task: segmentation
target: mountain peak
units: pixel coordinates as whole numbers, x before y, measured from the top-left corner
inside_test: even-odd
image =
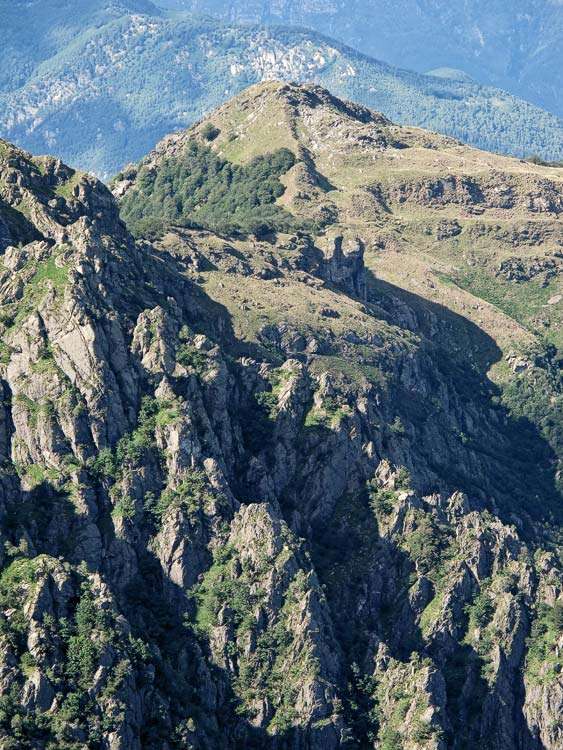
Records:
[[[374,234],[374,224],[382,222],[385,212],[403,195],[409,195],[408,201],[431,207],[440,204],[440,194],[454,192],[445,202],[458,202],[468,211],[496,210],[498,183],[505,181],[509,204],[524,217],[537,199],[532,197],[543,181],[554,192],[546,205],[557,214],[561,210],[557,191],[563,179],[563,170],[536,165],[470,148],[450,138],[416,128],[397,126],[381,115],[336,97],[320,86],[269,81],[249,87],[188,130],[168,136],[138,165],[130,167],[117,179],[116,192],[122,200],[122,212],[130,222],[153,215],[163,217],[159,201],[168,200],[170,218],[175,214],[174,202],[167,197],[166,176],[174,162],[189,175],[192,170],[206,172],[205,161],[213,155],[215,170],[234,169],[244,184],[252,184],[251,173],[262,168],[254,162],[261,159],[267,165],[275,154],[276,175],[272,177],[277,212],[283,210],[307,225],[319,228],[334,224],[361,223],[367,239]],[[198,206],[189,199],[194,220],[210,210],[210,204]],[[146,190],[154,190],[149,201]]]
[[[198,137],[208,141],[212,148],[236,162],[243,162],[277,148],[285,147],[299,151],[310,146],[311,128],[323,128],[332,143],[336,143],[340,135],[352,129],[360,129],[366,132],[378,133],[380,137],[392,124],[386,117],[363,106],[337,97],[320,85],[268,80],[249,87],[218,108],[187,130],[167,136],[156,148],[156,153],[165,152],[169,153],[194,137]]]
[[[245,108],[254,104],[260,104],[265,100],[273,98],[284,102],[288,105],[300,109],[306,108],[314,109],[320,106],[334,110],[350,118],[366,123],[370,122],[381,125],[390,125],[390,121],[382,115],[362,105],[337,97],[326,88],[318,84],[310,82],[301,83],[292,81],[267,80],[250,86],[225,105],[226,108]]]

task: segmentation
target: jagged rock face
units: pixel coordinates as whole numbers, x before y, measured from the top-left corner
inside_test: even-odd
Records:
[[[312,238],[299,233],[271,241],[217,237],[209,232],[175,229],[156,243],[133,242],[106,187],[51,160],[36,160],[0,141],[0,219],[4,240],[0,293],[2,324],[0,442],[1,585],[0,740],[3,748],[259,748],[325,750],[341,747],[534,750],[560,748],[562,580],[554,549],[560,510],[553,492],[553,456],[537,433],[519,430],[465,351],[448,347],[459,320],[419,300],[377,295],[364,264],[364,246],[351,233]],[[367,119],[366,128],[387,126]]]

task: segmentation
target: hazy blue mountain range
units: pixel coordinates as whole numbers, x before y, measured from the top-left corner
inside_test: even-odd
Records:
[[[41,62],[55,55],[79,35],[127,13],[143,13],[158,14],[158,10],[149,0],[110,0],[106,2],[99,0],[75,0],[71,3],[66,0],[0,0],[0,17],[4,31],[2,43],[2,64],[0,68],[0,90],[13,90],[25,83]]]
[[[159,5],[218,14],[221,18],[234,22],[287,23],[303,25],[337,38],[365,53],[398,65],[424,72],[443,67],[461,69],[482,83],[501,87],[563,116],[563,3],[558,0],[417,0],[159,0]]]
[[[2,2],[1,9],[7,43],[0,82],[0,134],[35,153],[54,153],[75,164],[106,177],[127,162],[137,159],[167,132],[187,126],[251,83],[272,79],[320,82],[337,94],[377,109],[398,123],[414,124],[449,134],[479,147],[525,156],[535,152],[550,160],[563,157],[563,126],[560,119],[524,101],[493,88],[484,87],[471,82],[422,75],[389,66],[319,34],[293,28],[240,25],[184,14],[168,15],[145,0],[78,2],[51,0],[47,2]]]

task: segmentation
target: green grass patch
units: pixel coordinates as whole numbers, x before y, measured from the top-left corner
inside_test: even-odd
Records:
[[[233,566],[237,557],[235,549],[231,546],[226,546],[215,550],[212,565],[204,575],[202,582],[193,590],[192,594],[196,602],[196,628],[202,634],[209,634],[210,630],[217,624],[218,615],[223,606],[228,605],[232,622],[239,632],[246,630],[249,626],[252,619],[252,612],[260,596],[257,592],[253,591],[248,577],[244,575],[236,576]]]
[[[338,429],[343,419],[350,415],[350,407],[346,404],[340,404],[334,397],[325,397],[320,407],[314,406],[309,410],[305,416],[304,423],[305,428],[313,429],[322,427],[334,429]]]
[[[22,298],[11,306],[10,320],[8,324],[9,329],[20,325],[38,308],[49,289],[54,289],[57,296],[61,297],[68,282],[69,267],[65,265],[57,265],[56,260],[57,256],[53,255],[48,259],[38,264],[32,276],[25,285]]]
[[[12,352],[12,348],[3,341],[0,341],[0,363],[5,365],[9,364],[11,357]]]
[[[481,268],[467,268],[462,271],[451,275],[448,280],[460,288],[493,305],[524,327],[533,330],[532,319],[539,314],[546,316],[547,302],[556,293],[556,286],[553,282],[542,288],[537,278],[519,283],[506,281],[495,277],[490,270]],[[551,333],[549,329],[544,335],[558,339],[561,332],[555,329]],[[441,275],[442,282],[449,278]]]
[[[33,488],[37,487],[43,483],[56,484],[61,477],[61,473],[57,470],[52,468],[48,468],[38,464],[33,464],[26,467],[25,468],[24,480]]]
[[[445,593],[444,591],[438,591],[430,602],[423,611],[420,618],[420,627],[423,635],[427,636],[435,622],[436,622],[442,612]]]
[[[71,200],[74,196],[74,191],[76,187],[80,182],[83,176],[83,173],[76,171],[68,180],[59,185],[55,189],[55,194],[65,199],[65,201]]]
[[[53,404],[49,401],[45,401],[40,403],[34,401],[24,394],[17,394],[13,400],[26,411],[29,423],[31,427],[36,427],[39,419],[42,417],[47,417],[53,413]]]
[[[10,563],[2,572],[0,576],[0,593],[6,595],[15,593],[21,585],[27,586],[34,584],[36,580],[36,573],[39,559],[19,558]]]

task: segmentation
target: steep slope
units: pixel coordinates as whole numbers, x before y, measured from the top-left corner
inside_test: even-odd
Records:
[[[103,15],[81,21],[81,32],[69,42],[57,44],[57,52],[39,61],[17,87],[0,94],[0,133],[36,153],[54,153],[102,176],[109,176],[129,160],[138,159],[167,133],[190,124],[251,83],[271,79],[319,82],[339,94],[380,110],[396,121],[415,124],[447,133],[484,148],[525,156],[536,153],[547,159],[563,158],[563,124],[559,118],[497,89],[487,88],[476,84],[417,74],[390,66],[357,53],[335,41],[304,30],[239,26],[184,16],[164,18],[151,13],[128,13],[111,5]],[[72,18],[74,11],[67,6],[67,15]],[[12,44],[19,45],[17,31]],[[56,24],[51,33],[58,39]]]
[[[0,141],[0,230],[3,272],[0,277],[2,417],[0,627],[0,740],[4,748],[268,748],[302,750],[354,747],[415,748],[478,747],[556,750],[560,746],[562,569],[554,551],[562,506],[554,491],[553,452],[532,425],[525,428],[500,403],[484,371],[501,353],[489,334],[452,310],[375,278],[365,264],[369,238],[335,223],[337,175],[348,181],[384,158],[473,154],[448,141],[397,128],[383,118],[335,99],[321,89],[271,84],[251,90],[189,133],[169,139],[116,186],[129,213],[144,193],[155,216],[155,184],[167,183],[193,228],[172,226],[167,202],[156,242],[133,242],[106,187],[50,158],[36,158]],[[182,161],[210,145],[248,168],[221,167],[246,187],[242,214],[234,205],[229,237],[193,227],[199,209],[187,196]],[[290,150],[296,160],[267,175],[272,192],[263,193],[251,156]],[[229,180],[206,194],[209,222],[223,222]],[[254,237],[233,226],[247,217],[252,194],[268,216]],[[271,234],[272,225],[288,216],[326,229]],[[560,173],[554,171],[553,185],[537,187],[536,201],[558,201]],[[548,171],[498,159],[497,163],[543,179]],[[333,123],[334,172],[321,126]],[[266,122],[277,123],[269,141],[257,139]],[[342,172],[342,158],[354,155],[353,168]]]
[[[157,0],[163,8],[177,8],[212,14],[232,22],[275,23],[302,25],[336,38],[369,55],[422,72],[443,68],[461,69],[481,83],[500,87],[563,116],[561,60],[563,56],[563,7],[557,0],[472,0],[461,2],[406,0],[318,0],[313,3],[294,0],[253,2],[237,0]]]
[[[492,363],[491,376],[500,387],[515,413],[529,416],[545,433],[561,460],[563,453],[560,370],[562,290],[561,171],[473,150],[456,142],[418,130],[399,127],[365,109],[339,101],[322,89],[270,83],[249,89],[192,130],[165,140],[141,165],[135,182],[136,169],[122,176],[123,214],[137,233],[159,231],[159,220],[184,224],[196,221],[226,232],[234,221],[245,230],[254,229],[244,205],[234,207],[215,193],[199,214],[181,199],[190,186],[181,184],[175,155],[196,139],[221,160],[245,165],[275,149],[288,149],[300,159],[281,179],[288,188],[276,207],[290,212],[295,228],[324,227],[326,231],[357,234],[362,240],[367,265],[376,277],[463,315],[488,334],[505,355]],[[486,363],[489,353],[470,343],[476,363]],[[287,224],[287,216],[272,217],[272,226]],[[167,165],[169,160],[178,182],[172,183]],[[546,389],[555,399],[541,401]]]
[[[3,26],[3,61],[0,73],[0,91],[12,91],[22,86],[39,65],[50,58],[84,32],[131,13],[146,13],[158,15],[159,11],[149,0],[75,0],[71,4],[63,0],[0,0],[0,16]]]

